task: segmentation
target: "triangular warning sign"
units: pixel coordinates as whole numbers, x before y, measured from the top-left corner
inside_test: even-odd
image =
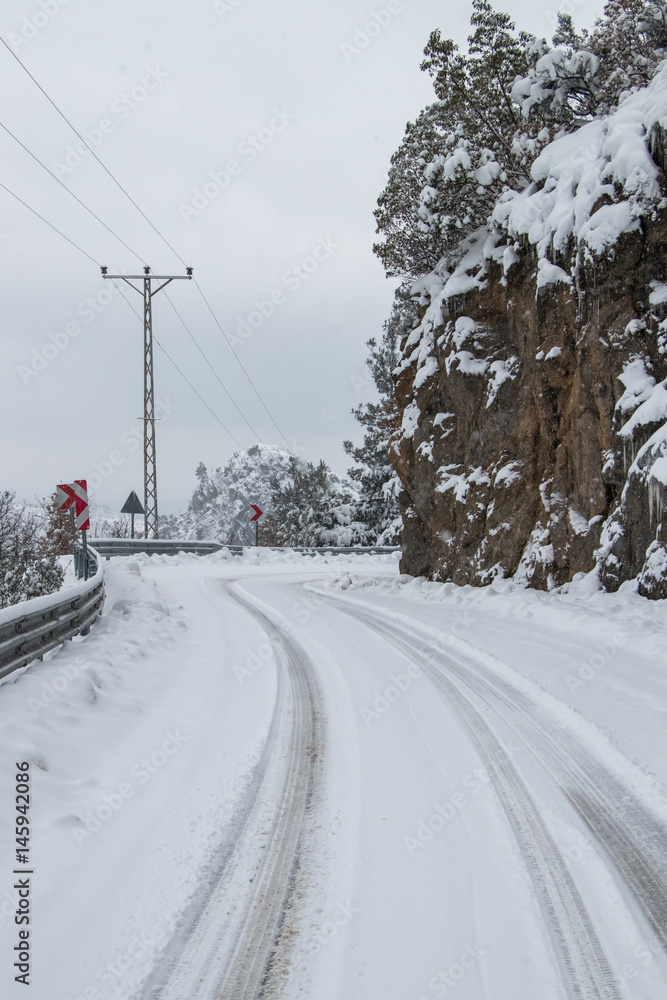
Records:
[[[132,491],[129,495],[124,505],[121,509],[121,513],[134,514],[145,514],[144,507],[143,507],[136,492]]]

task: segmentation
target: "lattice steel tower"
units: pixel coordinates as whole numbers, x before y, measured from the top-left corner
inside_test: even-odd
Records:
[[[154,363],[152,317],[152,298],[173,280],[191,280],[193,272],[193,268],[186,268],[186,274],[170,276],[151,275],[149,267],[144,267],[144,275],[109,275],[106,267],[101,267],[103,277],[115,280],[123,280],[132,288],[143,296],[143,315],[144,337],[143,345],[144,367],[144,483],[145,537],[158,539],[157,461],[156,456]],[[154,289],[152,282],[162,282]],[[140,280],[141,287],[132,283]]]

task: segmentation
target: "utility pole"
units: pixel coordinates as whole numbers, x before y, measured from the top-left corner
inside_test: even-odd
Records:
[[[154,369],[152,317],[152,298],[173,280],[192,280],[193,268],[187,267],[185,275],[168,276],[152,275],[148,266],[144,267],[144,275],[109,275],[107,266],[100,269],[104,278],[124,281],[132,288],[143,296],[144,353],[144,489],[145,537],[158,538],[157,470],[156,464]],[[134,280],[141,282],[141,287],[133,284]],[[162,282],[155,289],[153,282]]]

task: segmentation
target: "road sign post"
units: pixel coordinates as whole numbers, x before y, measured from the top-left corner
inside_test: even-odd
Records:
[[[258,530],[259,520],[263,514],[263,511],[255,504],[251,504],[251,506],[255,512],[254,516],[251,519],[251,523],[255,522],[255,546],[258,547]]]
[[[73,548],[75,544],[74,539],[77,528],[82,532],[83,554],[83,578],[88,579],[87,537],[86,533],[90,526],[87,480],[76,480],[72,483],[66,484],[60,484],[56,487],[56,491],[60,509],[66,509],[70,511],[70,523],[72,528]]]
[[[74,555],[74,552],[76,541],[76,536],[75,513],[74,507],[73,505],[69,507],[69,514],[71,535],[72,547],[72,551]]]
[[[144,508],[139,499],[135,491],[132,491],[121,509],[121,513],[129,513],[131,516],[131,538],[135,538],[134,523],[134,518],[135,514],[144,514],[145,512]]]

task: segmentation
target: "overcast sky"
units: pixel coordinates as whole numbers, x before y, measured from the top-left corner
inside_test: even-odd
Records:
[[[340,442],[361,436],[349,410],[374,396],[364,368],[367,338],[380,335],[394,292],[373,252],[375,204],[406,123],[434,98],[429,78],[419,70],[423,47],[434,27],[462,42],[467,34],[470,4],[437,0],[361,0],[67,0],[4,0],[0,17],[2,36],[103,161],[194,273],[286,440],[308,460],[323,458],[340,474],[348,467]],[[142,258],[138,259],[91,217],[5,132],[0,131],[0,180],[90,255],[90,261],[0,188],[1,488],[14,488],[21,497],[45,496],[60,482],[89,477],[98,502],[118,510],[131,488],[143,496],[142,448],[137,446],[143,402],[141,322],[101,276],[97,263],[115,272],[136,273],[146,261],[157,274],[183,274],[184,267],[93,158],[76,152],[78,140],[6,49],[0,48],[1,121]],[[191,341],[163,293],[154,300],[154,333],[216,415],[244,448],[259,439],[279,446],[284,443],[237,364],[192,282],[178,281],[169,286],[170,297],[253,429],[245,422]],[[198,461],[221,466],[237,446],[160,351],[156,352],[156,385],[164,419],[158,425],[158,488],[161,513],[177,512],[187,505]],[[501,5],[527,30],[550,37],[558,6],[517,0]],[[602,0],[571,4],[578,24],[590,24],[603,7]],[[142,299],[128,290],[139,313]]]

